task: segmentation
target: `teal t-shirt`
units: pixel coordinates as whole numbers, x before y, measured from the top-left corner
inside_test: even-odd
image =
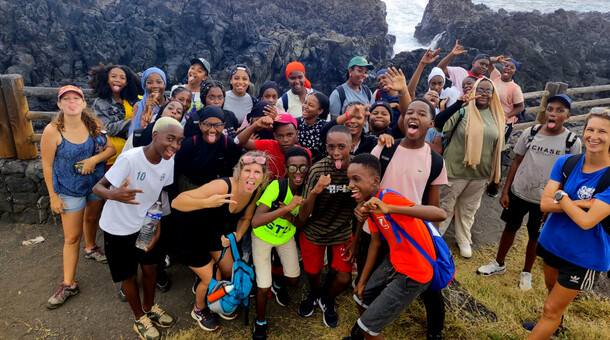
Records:
[[[268,224],[253,229],[254,234],[263,241],[276,245],[280,245],[289,241],[294,235],[296,231],[296,227],[291,222],[282,218],[278,218]],[[273,202],[279,197],[279,184],[278,180],[271,182],[257,202],[257,205],[264,204],[269,207],[271,207]],[[283,202],[286,206],[290,203],[293,197],[289,185]],[[290,212],[295,216],[299,213],[299,206]]]

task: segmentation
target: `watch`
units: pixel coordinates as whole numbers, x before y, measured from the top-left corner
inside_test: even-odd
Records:
[[[554,203],[557,204],[558,204],[561,199],[565,196],[569,196],[568,195],[566,192],[562,191],[559,191],[554,194]]]

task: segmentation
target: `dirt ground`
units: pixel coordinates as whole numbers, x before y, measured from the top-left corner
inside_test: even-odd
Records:
[[[63,238],[60,225],[26,225],[1,223],[0,228],[0,288],[0,339],[138,339],[132,328],[133,320],[128,304],[117,299],[118,286],[112,283],[109,270],[105,265],[80,257],[76,274],[81,293],[70,298],[65,305],[55,310],[47,310],[45,306],[47,299],[55,292],[62,277],[61,262],[61,253]],[[156,300],[164,309],[179,320],[171,332],[197,327],[189,314],[194,302],[194,296],[191,291],[193,276],[189,269],[179,264],[173,264],[167,270],[173,281],[172,289],[166,293],[157,293]],[[475,247],[497,243],[503,226],[499,218],[501,210],[497,200],[484,195],[473,229]],[[296,310],[296,304],[305,294],[305,280],[303,276],[297,288],[291,289],[293,302],[289,310],[297,324],[298,316],[291,310]],[[292,318],[273,301],[269,301],[268,314],[282,314],[287,318]],[[45,242],[24,247],[20,242],[43,235]],[[235,322],[221,322],[223,327],[244,328],[241,315]],[[445,237],[449,245],[455,250],[451,226]],[[604,279],[602,291],[609,291],[608,279]],[[254,308],[250,307],[250,320],[254,320]],[[102,244],[102,234],[98,232],[98,244]]]

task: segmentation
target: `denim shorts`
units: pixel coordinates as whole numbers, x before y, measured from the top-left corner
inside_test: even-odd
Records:
[[[58,195],[63,202],[65,206],[64,213],[67,213],[79,211],[85,208],[87,202],[92,201],[98,201],[102,199],[91,193],[86,196],[76,197],[63,194],[59,193]]]

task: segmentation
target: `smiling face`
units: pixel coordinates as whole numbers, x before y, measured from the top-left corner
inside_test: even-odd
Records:
[[[610,153],[610,119],[601,117],[591,116],[588,120],[583,132],[583,137],[587,151],[587,152],[598,153]]]
[[[124,89],[127,84],[127,79],[126,74],[120,67],[115,67],[110,70],[108,74],[108,83],[111,89],[114,94],[118,94]]]
[[[221,137],[225,124],[219,119],[215,117],[210,117],[199,123],[200,130],[202,131],[204,141],[209,144],[213,144]]]
[[[470,71],[472,73],[476,76],[484,75],[488,70],[489,64],[489,60],[482,58],[483,59],[479,59],[472,62],[472,67]]]
[[[198,63],[193,63],[190,67],[187,74],[188,76],[188,83],[191,84],[198,86],[202,82],[207,79],[207,73],[205,69],[202,64]]]
[[[173,102],[168,103],[161,115],[161,117],[170,117],[180,122],[182,120],[183,112],[184,111],[183,107],[180,103],[176,101],[171,101]]]
[[[298,131],[292,123],[285,124],[279,124],[274,130],[274,136],[279,145],[280,151],[284,154],[297,143]]]
[[[177,101],[183,106],[184,112],[188,112],[190,110],[192,98],[190,91],[182,91],[175,95],[175,97],[171,99]]]
[[[376,106],[371,112],[369,118],[369,122],[374,130],[378,131],[382,131],[386,129],[389,125],[391,120],[391,115],[389,111],[383,106]]]
[[[476,90],[476,95],[480,95],[480,98],[476,99],[476,104],[478,108],[484,109],[488,107],[491,100],[493,96],[494,87],[490,81],[485,80],[480,82]]]
[[[172,125],[167,127],[160,131],[155,131],[152,136],[153,140],[153,148],[161,155],[163,159],[168,160],[180,149],[183,138],[183,128]]]
[[[69,116],[75,116],[80,115],[85,108],[87,104],[85,100],[79,95],[75,92],[66,92],[60,99],[57,104],[59,108],[63,111],[64,115]]]
[[[286,167],[287,169],[292,166],[296,166],[297,172],[294,173],[286,172],[290,182],[297,186],[301,186],[303,183],[308,172],[308,170],[303,173],[299,170],[303,167],[307,167],[309,166],[307,158],[303,156],[294,156],[286,159]]]
[[[349,180],[349,187],[352,192],[352,197],[358,202],[364,202],[371,198],[376,193],[372,192],[379,186],[380,180],[379,176],[375,176],[372,171],[366,168],[363,164],[357,163],[353,163],[348,167],[347,173]]]
[[[547,128],[553,131],[561,131],[564,121],[570,117],[570,112],[566,105],[560,100],[556,100],[549,103],[548,101],[545,112],[545,116],[547,120]]]
[[[430,90],[437,92],[437,94],[441,95],[440,94],[443,88],[444,82],[443,76],[437,75],[433,77],[432,77],[429,83],[429,86]]]
[[[410,103],[404,117],[404,122],[406,134],[406,138],[410,140],[415,140],[424,139],[429,128],[433,127],[434,123],[430,113],[430,105],[418,100]]]
[[[462,81],[462,89],[464,94],[465,94],[469,93],[472,89],[476,81],[472,78],[468,77]]]
[[[503,66],[501,70],[501,80],[506,81],[510,81],[511,77],[512,78],[516,71],[516,67],[514,63],[510,62],[506,62]]]
[[[367,76],[368,67],[357,66],[353,66],[349,71],[349,80],[354,86],[358,86],[362,85]]]
[[[344,123],[345,126],[349,128],[350,132],[353,136],[361,133],[366,120],[364,107],[361,105],[355,105],[348,108],[351,111],[349,115],[351,119]]]
[[[308,95],[305,100],[305,101],[302,106],[302,117],[305,119],[314,119],[320,115],[323,111],[321,107],[320,106],[319,102],[315,95]]]
[[[263,169],[263,165],[255,163],[245,164],[240,172],[238,182],[241,189],[247,193],[252,193],[259,187],[262,182],[264,175]]]
[[[205,105],[208,106],[206,105],[216,106],[222,108],[224,101],[225,97],[223,92],[220,87],[211,87],[208,91],[205,98]]]
[[[327,135],[327,143],[326,148],[327,152],[333,160],[336,169],[341,170],[347,170],[350,162],[350,153],[353,149],[352,141],[350,136],[345,133],[339,132],[329,132]]]
[[[424,99],[428,100],[430,102],[435,106],[433,107],[438,107],[440,101],[438,92],[434,91],[435,90],[430,90],[424,95]]]
[[[162,95],[165,89],[165,84],[162,77],[157,73],[151,73],[146,80],[145,85],[146,89],[149,94]]]
[[[300,94],[304,89],[305,74],[302,71],[296,70],[289,73],[288,80],[289,85],[291,88],[292,92],[296,94]]]
[[[390,90],[389,87],[392,83],[391,79],[385,73],[380,75],[377,78],[378,85],[381,90],[385,92],[387,92]]]
[[[245,95],[250,84],[250,78],[245,70],[237,70],[233,75],[230,80],[232,86],[232,90],[235,95],[239,96],[243,96]]]
[[[265,90],[261,98],[263,100],[267,101],[273,105],[275,105],[279,97],[279,95],[276,90],[272,88],[269,88]]]

